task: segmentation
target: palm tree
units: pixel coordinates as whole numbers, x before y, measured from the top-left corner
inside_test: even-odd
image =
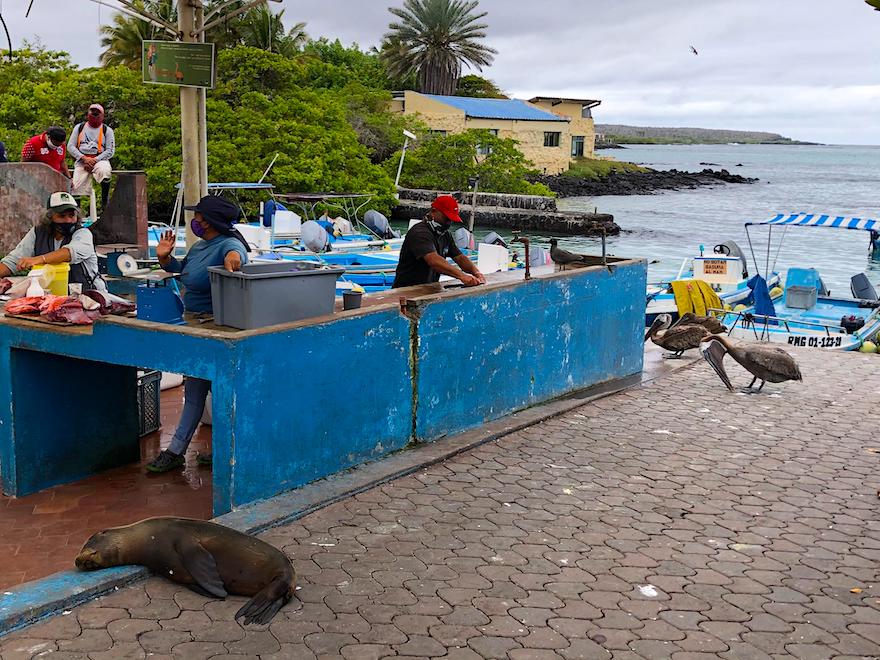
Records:
[[[100,61],[104,66],[121,65],[140,70],[142,54],[142,40],[170,40],[167,32],[143,20],[126,15],[121,12],[114,15],[112,24],[100,26],[101,46],[105,49],[101,55]],[[178,20],[173,0],[137,0],[134,4],[139,8],[173,23]]]
[[[242,45],[254,47],[288,56],[292,56],[304,46],[308,39],[305,29],[306,24],[302,22],[298,23],[286,33],[282,20],[284,9],[274,14],[266,5],[260,5],[247,13],[238,26]]]
[[[420,92],[449,95],[454,94],[464,65],[480,70],[492,63],[496,51],[479,41],[485,38],[487,25],[479,22],[487,13],[475,13],[479,0],[405,0],[402,8],[390,7],[389,11],[400,20],[391,23],[384,38],[383,55],[392,76],[402,78],[412,74],[418,74]]]

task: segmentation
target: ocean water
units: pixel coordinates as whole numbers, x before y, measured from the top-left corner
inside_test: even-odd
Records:
[[[676,276],[683,259],[697,255],[701,243],[709,253],[714,245],[726,240],[736,240],[748,258],[750,272],[755,272],[743,222],[765,220],[781,212],[812,212],[880,219],[880,147],[854,146],[701,145],[645,145],[599,153],[657,169],[702,170],[705,163],[713,163],[713,169],[725,168],[732,173],[761,179],[752,185],[732,184],[647,195],[563,199],[558,203],[561,210],[597,210],[613,214],[624,233],[608,239],[608,252],[617,256],[643,257],[649,260],[649,282]],[[777,270],[784,271],[791,266],[816,267],[833,293],[849,293],[849,277],[864,270],[875,285],[880,281],[880,263],[870,260],[867,232],[812,228],[788,229],[778,255]],[[762,273],[765,268],[768,228],[753,227],[749,230]],[[561,246],[588,253],[599,253],[600,240],[567,236],[559,241]],[[772,264],[782,230],[773,229]],[[549,237],[530,234],[536,244],[545,244]]]

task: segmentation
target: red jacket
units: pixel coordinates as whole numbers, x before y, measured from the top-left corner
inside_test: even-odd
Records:
[[[66,145],[62,144],[58,147],[53,149],[48,146],[46,139],[46,133],[35,136],[29,139],[22,148],[21,159],[24,162],[42,162],[63,174],[67,171],[65,166],[66,150]]]

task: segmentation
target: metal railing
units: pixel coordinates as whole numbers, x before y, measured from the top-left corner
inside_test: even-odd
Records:
[[[736,320],[727,332],[733,331],[739,323],[744,330],[752,329],[756,338],[762,340],[769,335],[771,325],[778,327],[784,327],[787,333],[793,332],[790,326],[794,325],[796,329],[804,329],[816,328],[824,331],[826,336],[831,336],[832,332],[836,334],[845,335],[846,333],[841,326],[817,322],[798,320],[792,320],[774,316],[757,314],[749,312],[741,312],[720,310],[716,308],[710,308],[708,311],[718,314],[735,316]],[[759,321],[763,321],[760,337],[758,333]]]

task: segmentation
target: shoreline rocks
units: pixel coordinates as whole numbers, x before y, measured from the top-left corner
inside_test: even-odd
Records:
[[[758,179],[732,174],[727,169],[715,170],[707,168],[699,172],[690,172],[673,169],[668,171],[650,170],[646,172],[613,172],[599,179],[590,179],[570,176],[565,174],[537,177],[535,181],[545,184],[560,197],[649,194],[659,191],[690,189],[706,186],[726,184],[754,184]]]

